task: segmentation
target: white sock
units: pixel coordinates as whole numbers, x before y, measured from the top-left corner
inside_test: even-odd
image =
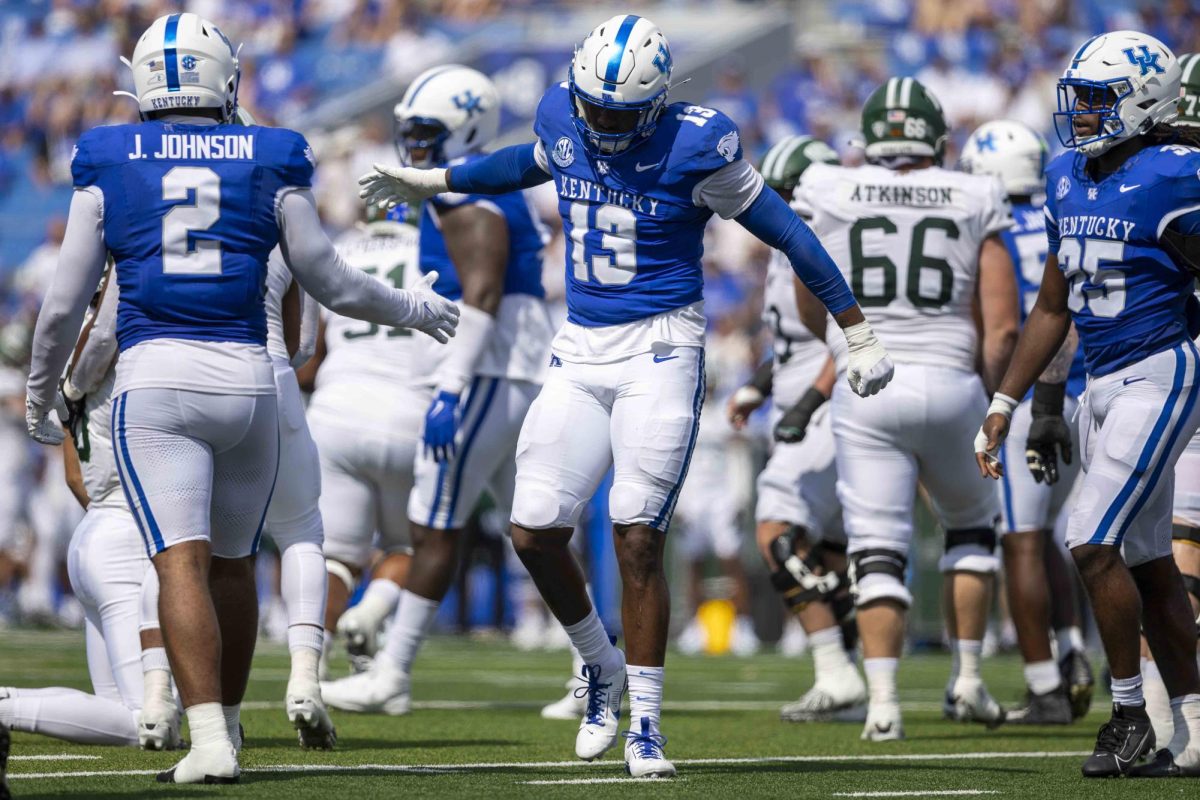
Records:
[[[844,669],[852,666],[843,647],[844,642],[840,628],[836,625],[807,635],[813,657],[815,673],[818,681],[824,675]]]
[[[980,661],[982,650],[982,640],[952,639],[953,652],[952,671],[953,679],[964,678],[977,680],[981,678],[980,669]]]
[[[45,735],[80,744],[135,746],[138,742],[135,712],[118,702],[72,689],[58,687],[38,690],[26,690],[14,689],[8,699],[0,702],[0,722],[14,730]]]
[[[630,730],[636,733],[642,733],[642,719],[648,720],[650,733],[659,734],[664,675],[664,667],[646,667],[627,665],[627,670],[629,703],[630,709]]]
[[[308,692],[315,693],[319,691],[319,674],[321,655],[319,651],[306,647],[301,647],[291,652],[291,669],[288,684],[288,693],[299,692]]]
[[[217,702],[209,702],[195,705],[186,709],[185,713],[188,721],[191,744],[193,749],[217,745],[232,745],[233,741],[227,726],[227,716],[221,704]]]
[[[1143,694],[1146,711],[1151,720],[1159,750],[1173,738],[1174,731],[1172,707],[1156,663],[1152,660],[1143,658],[1141,662],[1141,672],[1143,680]]]
[[[385,647],[381,653],[396,669],[405,674],[409,674],[417,653],[432,626],[440,603],[417,595],[404,589],[394,616]]]
[[[898,694],[896,684],[899,658],[880,657],[878,658],[864,658],[863,665],[869,689],[870,704],[885,704],[898,703]]]
[[[319,654],[324,650],[325,634],[323,626],[307,624],[291,624],[287,631],[288,648],[293,657],[299,650],[310,650]]]
[[[394,613],[400,600],[402,590],[398,585],[389,579],[374,579],[368,585],[359,603],[355,606],[356,612],[366,619],[369,627],[378,630],[386,619]]]
[[[174,709],[175,704],[171,686],[171,673],[166,670],[156,668],[143,672],[143,707],[150,708],[156,705]]]
[[[221,705],[224,726],[229,740],[235,748],[240,750],[241,746],[240,725],[240,702],[239,704],[227,706]],[[191,717],[189,713],[189,725],[191,725]]]
[[[1132,677],[1120,679],[1113,676],[1111,683],[1112,697],[1114,704],[1125,706],[1144,706],[1143,687],[1143,681],[1140,673]]]
[[[572,625],[564,626],[572,644],[587,664],[600,664],[604,667],[610,667],[619,664],[621,660],[620,654],[610,640],[593,607],[584,619]]]
[[[586,685],[586,681],[582,677],[582,669],[585,664],[577,649],[572,645],[570,649],[572,655],[571,678],[568,684],[568,688],[571,689],[581,686]]]
[[[1084,652],[1085,648],[1081,629],[1077,626],[1069,626],[1055,631],[1055,638],[1058,652],[1057,655],[1060,660],[1066,656],[1069,652],[1074,651]]]
[[[1023,669],[1025,680],[1030,691],[1037,695],[1044,695],[1057,689],[1061,686],[1062,680],[1057,663],[1052,659],[1043,661],[1027,663]]]
[[[298,542],[284,548],[280,561],[280,593],[286,610],[289,628],[289,649],[293,649],[291,638],[291,629],[297,626],[323,627],[325,612],[328,576],[321,546],[314,542]]]
[[[1173,755],[1178,756],[1191,745],[1200,742],[1200,694],[1190,694],[1170,699],[1170,705],[1173,727],[1173,737],[1167,745],[1159,743],[1159,747],[1166,746]]]
[[[169,661],[164,647],[159,646],[143,649],[141,653],[141,659],[142,669],[144,673],[154,670],[160,670],[170,673],[170,668]]]

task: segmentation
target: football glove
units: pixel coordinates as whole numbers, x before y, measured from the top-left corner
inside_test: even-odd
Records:
[[[1038,382],[1035,386],[1031,407],[1032,419],[1026,442],[1026,456],[1028,467],[1036,482],[1052,485],[1059,479],[1057,456],[1060,452],[1064,464],[1071,464],[1073,455],[1072,441],[1070,428],[1063,416],[1065,393],[1065,383],[1054,384]]]
[[[59,418],[66,418],[67,412],[61,396],[56,393],[52,406],[48,407],[36,405],[30,398],[26,397],[26,414],[27,430],[31,438],[43,444],[55,446],[60,445],[66,437]]]
[[[438,277],[437,271],[431,271],[410,291],[414,298],[414,319],[404,322],[402,326],[415,329],[428,335],[444,345],[455,333],[460,314],[458,306],[434,292],[432,288]]]
[[[437,394],[426,413],[423,440],[426,455],[430,456],[437,462],[448,461],[455,453],[455,438],[460,419],[459,410],[460,395],[442,391]]]
[[[442,168],[424,169],[403,166],[389,167],[379,164],[375,164],[372,171],[359,178],[360,196],[368,205],[375,204],[390,209],[398,205],[406,203],[414,205],[437,194],[449,191],[446,174],[447,170]]]
[[[797,443],[804,439],[807,427],[813,415],[828,399],[817,389],[810,387],[796,404],[783,415],[775,426],[773,432],[775,441],[785,443]]]
[[[888,384],[894,375],[894,366],[890,356],[874,334],[868,322],[864,321],[843,329],[849,350],[849,356],[847,368],[847,379],[853,391],[860,396],[865,397],[876,394]]]

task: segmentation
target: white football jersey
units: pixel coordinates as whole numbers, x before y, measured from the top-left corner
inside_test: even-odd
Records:
[[[844,275],[869,322],[894,361],[953,367],[974,372],[978,336],[972,308],[977,289],[979,251],[985,238],[1012,226],[1011,208],[1001,182],[993,176],[979,176],[933,167],[904,172],[873,165],[850,168],[819,163],[807,168],[796,191],[795,206],[805,217]],[[841,370],[845,367],[846,345],[836,326],[830,325],[829,343]]]
[[[84,486],[90,500],[90,506],[126,508],[126,499],[122,490],[116,465],[111,425],[112,399],[116,370],[114,365],[95,389],[87,394],[84,407],[85,415],[82,440],[76,442]]]
[[[817,339],[801,320],[796,301],[794,285],[795,274],[788,259],[782,252],[776,250],[771,253],[765,284],[763,320],[774,335],[774,362],[773,371],[776,395],[782,389],[781,382],[789,385],[784,397],[776,397],[777,401],[787,404],[794,403],[816,378],[830,353],[825,343]]]

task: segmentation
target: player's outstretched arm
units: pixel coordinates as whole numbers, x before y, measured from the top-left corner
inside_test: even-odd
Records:
[[[847,377],[852,389],[861,396],[875,395],[890,381],[894,372],[892,361],[867,322],[837,266],[812,231],[775,191],[763,188],[749,206],[735,220],[765,243],[784,252],[798,277],[812,293],[826,308],[843,330],[849,349]]]
[[[431,272],[414,290],[391,289],[361,271],[349,268],[322,230],[314,198],[310,190],[297,188],[284,193],[278,204],[277,216],[281,233],[280,246],[284,260],[303,289],[332,311],[350,317],[389,326],[415,328],[444,343],[453,335],[460,314],[456,305],[434,293],[430,288],[437,275]]]
[[[84,313],[103,273],[107,252],[104,240],[102,201],[98,191],[78,190],[73,195],[56,272],[39,314],[34,335],[30,373],[27,385],[26,414],[28,432],[36,441],[57,446],[64,440],[64,433],[52,413],[61,402],[57,390],[58,380],[75,345]]]
[[[480,194],[503,194],[538,185],[550,180],[544,154],[540,154],[540,145],[534,143],[503,148],[481,158],[448,168],[421,169],[403,166],[391,167],[375,163],[373,170],[360,178],[360,196],[365,202],[379,204],[390,208],[402,203],[414,204],[438,194],[448,192]]]

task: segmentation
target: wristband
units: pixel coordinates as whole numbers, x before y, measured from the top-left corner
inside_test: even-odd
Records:
[[[994,414],[1001,414],[1007,419],[1011,419],[1013,412],[1019,404],[1018,401],[1004,394],[997,392],[993,397],[988,409],[986,416]]]
[[[761,391],[754,385],[745,385],[736,390],[732,398],[734,405],[738,406],[751,405],[760,405],[765,401],[765,397]]]

